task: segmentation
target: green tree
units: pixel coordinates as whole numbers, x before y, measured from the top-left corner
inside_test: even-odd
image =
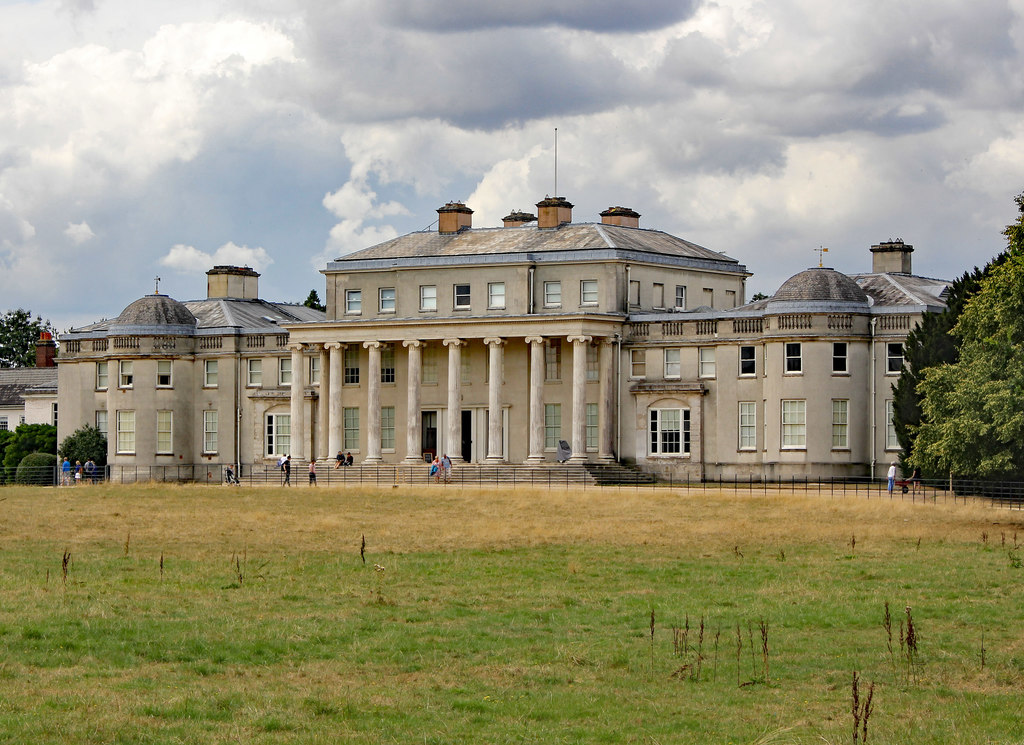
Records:
[[[93,426],[86,425],[78,429],[63,440],[58,449],[57,454],[62,458],[67,457],[72,464],[79,460],[84,464],[87,460],[92,459],[98,467],[105,466],[108,445],[107,439],[99,429]]]
[[[975,268],[950,284],[947,294],[947,307],[943,312],[926,314],[918,325],[908,334],[904,349],[905,364],[893,390],[893,422],[897,439],[902,450],[900,460],[904,471],[910,473],[909,462],[914,449],[916,433],[922,422],[921,395],[918,389],[926,369],[939,365],[955,363],[959,358],[959,338],[952,332],[968,299],[977,293],[984,278],[1009,255],[1004,251],[982,269]],[[943,473],[922,472],[925,478],[942,477]]]
[[[51,485],[55,483],[56,479],[55,469],[57,465],[56,455],[49,453],[30,453],[23,458],[17,467],[14,481],[19,484],[32,485]]]
[[[51,323],[38,316],[33,320],[30,311],[19,309],[5,312],[0,318],[0,368],[30,367],[35,365],[35,344],[43,331],[56,332]]]
[[[952,332],[959,345],[957,361],[926,368],[919,386],[922,414],[910,463],[932,473],[951,473],[961,477],[1006,480],[1024,478],[1024,198],[1023,194],[1015,198],[1022,216],[1004,231],[1009,243],[1006,257],[982,279],[978,291],[968,299]]]
[[[8,441],[4,456],[3,465],[9,477],[14,474],[18,465],[26,455],[36,452],[48,453],[56,456],[57,446],[57,431],[55,426],[44,424],[20,424]]]
[[[321,303],[319,296],[316,290],[312,289],[303,304],[304,306],[324,312],[326,311],[326,306]]]

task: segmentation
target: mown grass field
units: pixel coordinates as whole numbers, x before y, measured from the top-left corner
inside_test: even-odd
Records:
[[[1024,513],[988,508],[845,498],[587,490],[576,493],[519,490],[238,488],[147,486],[51,489],[0,488],[0,743],[853,743],[852,674],[858,672],[861,709],[874,682],[867,732],[868,743],[1022,743],[1024,734]],[[909,605],[918,644],[912,669],[900,641]],[[886,601],[892,612],[892,654],[883,621]]]

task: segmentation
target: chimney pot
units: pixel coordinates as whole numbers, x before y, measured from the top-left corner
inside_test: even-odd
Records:
[[[518,227],[528,223],[536,221],[537,217],[531,213],[523,212],[519,210],[513,210],[511,213],[503,218],[503,225],[505,228]]]
[[[450,202],[441,208],[436,209],[439,215],[438,226],[438,232],[443,235],[457,233],[464,229],[472,227],[472,218],[473,210],[467,207],[464,203],[458,202]]]
[[[887,273],[912,274],[912,264],[911,255],[914,249],[912,245],[906,244],[900,239],[885,242],[872,246],[870,250],[872,254],[872,273]]]
[[[602,220],[602,224],[638,228],[641,215],[628,207],[614,206],[600,213]]]
[[[536,204],[538,211],[538,228],[545,229],[553,229],[572,221],[572,210],[574,205],[570,203],[563,197],[547,197]]]

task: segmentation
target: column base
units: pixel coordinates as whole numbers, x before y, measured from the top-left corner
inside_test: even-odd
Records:
[[[598,461],[604,463],[616,463],[617,461],[614,455],[607,454],[598,456]]]
[[[361,465],[378,465],[383,463],[383,458],[379,457],[367,457],[362,461]]]
[[[415,456],[408,456],[402,460],[402,465],[421,465],[425,463],[422,459]]]
[[[539,465],[545,463],[545,458],[542,456],[529,456],[524,462],[525,465]]]
[[[488,456],[484,461],[484,463],[493,465],[498,464],[504,464],[505,462],[502,456]]]
[[[580,456],[574,455],[569,458],[566,462],[572,465],[579,465],[583,464],[587,462],[587,458],[584,456]]]

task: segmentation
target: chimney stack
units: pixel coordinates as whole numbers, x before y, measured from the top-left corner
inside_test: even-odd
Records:
[[[895,239],[872,246],[870,250],[872,254],[872,273],[881,273],[912,274],[912,267],[911,254],[914,250],[912,245],[906,244],[900,239]]]
[[[572,221],[572,209],[574,205],[570,203],[563,197],[547,197],[536,204],[538,211],[538,229],[553,229]]]
[[[641,215],[628,207],[614,206],[600,213],[602,220],[602,224],[638,228],[639,226],[639,219]]]
[[[459,232],[463,229],[472,227],[472,217],[473,211],[464,204],[460,202],[450,202],[441,208],[437,209],[439,215],[438,226],[438,232],[443,235],[450,234],[455,234]]]
[[[528,223],[536,221],[537,217],[531,213],[526,213],[519,210],[515,210],[503,218],[503,227],[508,228],[519,227]]]
[[[36,343],[36,349],[35,366],[38,368],[55,367],[56,345],[50,332],[42,331]]]
[[[208,299],[221,298],[246,299],[258,299],[258,281],[259,273],[249,267],[240,267],[228,265],[218,265],[207,272],[208,282]]]

